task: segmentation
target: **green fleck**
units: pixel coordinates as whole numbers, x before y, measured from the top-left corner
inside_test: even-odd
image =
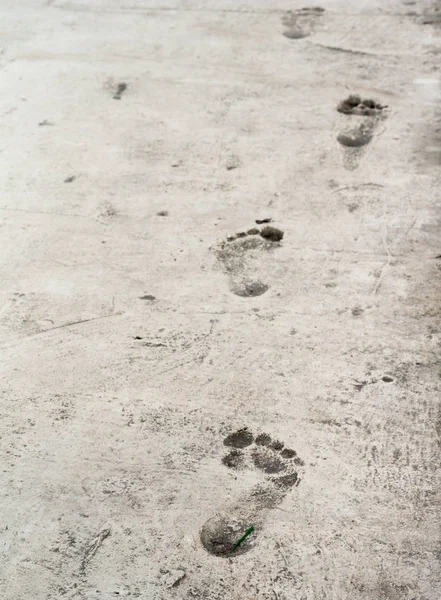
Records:
[[[251,526],[251,527],[247,529],[243,536],[233,545],[231,552],[234,552],[243,542],[254,530],[254,526]]]

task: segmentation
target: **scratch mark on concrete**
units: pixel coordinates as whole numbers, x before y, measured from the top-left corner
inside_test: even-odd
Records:
[[[122,312],[118,312],[105,315],[99,316],[67,323],[57,326],[45,329],[30,335],[39,335],[51,331],[68,327],[98,320],[109,318],[123,314]]]
[[[45,211],[32,210],[16,208],[4,207],[0,207],[0,210],[14,212],[22,212],[30,214],[39,214],[53,216],[71,217],[85,219],[89,220],[91,219],[103,225],[108,226],[108,224],[103,222],[96,218],[87,216],[88,215],[83,215],[72,213],[64,213]]]
[[[380,184],[374,183],[361,183],[361,184],[345,186],[332,191],[331,194],[334,194],[341,191],[349,189],[357,189],[361,187],[375,187],[384,188],[384,186]]]
[[[84,556],[81,562],[80,569],[80,573],[84,574],[87,566],[94,556],[104,541],[106,539],[110,536],[111,532],[110,528],[106,528],[101,531],[93,541],[87,548]]]
[[[377,54],[369,52],[363,51],[354,50],[336,46],[327,45],[315,42],[308,42],[311,44],[317,47],[330,50],[336,52],[346,53],[355,55],[372,56],[377,56]]]
[[[388,259],[381,269],[379,277],[377,282],[372,293],[372,295],[376,295],[383,281],[385,275],[391,264],[392,260],[392,255],[391,255],[388,247],[383,238],[383,245],[387,253],[388,257]]]

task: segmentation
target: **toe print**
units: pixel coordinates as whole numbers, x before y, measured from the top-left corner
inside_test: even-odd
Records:
[[[224,440],[224,445],[231,449],[222,457],[222,462],[227,468],[239,471],[248,469],[256,471],[262,475],[262,481],[255,486],[233,506],[224,510],[208,520],[203,526],[200,534],[201,542],[207,551],[217,556],[232,557],[248,551],[257,543],[259,532],[262,528],[270,510],[280,504],[288,492],[300,482],[298,469],[304,465],[294,449],[286,447],[282,441],[274,440],[267,433],[261,433],[256,436],[247,428],[243,428],[229,434]]]
[[[383,109],[387,107],[371,99],[363,99],[357,95],[350,95],[349,97],[339,103],[337,107],[337,111],[343,114],[365,116],[371,116],[378,115]]]
[[[285,458],[292,458],[296,456],[296,452],[293,450],[289,449],[285,449],[281,451],[281,456]]]
[[[254,438],[252,433],[246,428],[244,428],[230,434],[226,437],[224,441],[224,445],[229,446],[236,448],[242,448],[248,446],[252,444]]]
[[[272,441],[270,436],[268,434],[262,433],[263,434],[259,434],[256,438],[255,443],[262,446],[269,446],[271,442]]]

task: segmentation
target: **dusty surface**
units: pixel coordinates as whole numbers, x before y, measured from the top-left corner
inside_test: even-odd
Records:
[[[302,11],[304,0],[3,0],[1,4],[1,304],[1,542],[0,597],[5,600],[100,600],[116,598],[234,600],[440,600],[441,275],[440,128],[438,77],[440,48],[437,6],[418,2],[330,0]],[[281,240],[264,238],[255,220],[267,220],[284,234]],[[362,101],[342,114],[336,108],[352,94]],[[233,551],[233,546],[251,526],[255,530]]]

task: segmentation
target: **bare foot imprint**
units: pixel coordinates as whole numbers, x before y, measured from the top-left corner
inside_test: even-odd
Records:
[[[325,9],[318,7],[307,7],[297,10],[290,10],[286,12],[282,18],[282,23],[285,28],[283,35],[289,39],[302,39],[312,34],[315,28],[319,18],[325,11]]]
[[[351,95],[339,103],[336,110],[342,114],[359,117],[363,117],[363,121],[337,135],[337,141],[345,148],[344,165],[348,170],[353,170],[358,167],[362,152],[363,147],[368,145],[371,141],[374,135],[375,130],[381,120],[385,118],[385,114],[381,111],[387,107],[371,99],[363,99],[357,95]]]
[[[229,508],[222,511],[206,521],[200,532],[200,539],[205,549],[214,556],[231,557],[245,553],[253,548],[269,511],[279,505],[290,490],[300,482],[298,471],[304,464],[295,451],[286,447],[283,442],[272,439],[267,433],[261,433],[255,437],[248,428],[243,428],[228,435],[224,440],[224,445],[230,448],[229,452],[222,458],[222,462],[226,467],[239,471],[250,469],[256,470],[262,474],[262,481],[251,489],[249,493]]]
[[[255,278],[254,272],[258,269],[257,265],[262,257],[261,251],[271,251],[279,246],[284,234],[280,229],[270,226],[266,226],[261,229],[253,228],[246,232],[241,232],[227,238],[226,242],[221,243],[216,252],[223,269],[229,278],[230,289],[235,295],[243,297],[254,297],[262,295],[269,289],[269,285]]]

